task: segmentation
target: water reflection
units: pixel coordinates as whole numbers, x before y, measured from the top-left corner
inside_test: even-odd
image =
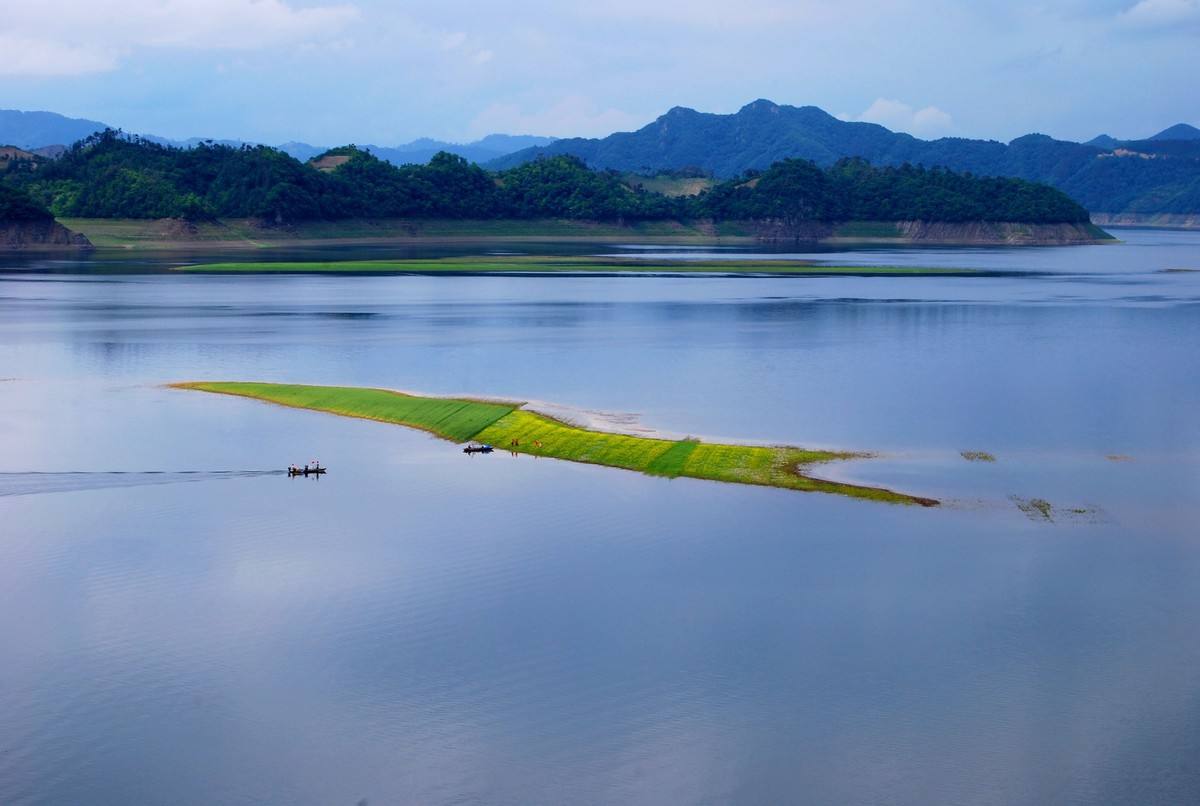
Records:
[[[1200,798],[1200,679],[1197,518],[1200,499],[1200,375],[1191,371],[1200,334],[1195,277],[1140,272],[1200,251],[1194,236],[1154,237],[1101,252],[1063,250],[1053,277],[939,278],[188,277],[9,273],[0,277],[0,379],[0,466],[0,803],[565,803],[823,802],[1186,803]],[[687,433],[877,449],[889,455],[830,471],[947,498],[956,504],[932,511],[496,455],[472,461],[454,446],[402,428],[163,388],[162,381],[204,377],[362,384],[540,399],[641,415],[645,423]],[[1103,517],[1031,520],[1008,497],[1096,509]],[[331,470],[319,484],[235,468],[281,468],[317,455]],[[1083,254],[1141,267],[1136,277],[1077,273]],[[947,252],[989,265],[1043,252]],[[995,463],[966,462],[960,450],[990,451]]]

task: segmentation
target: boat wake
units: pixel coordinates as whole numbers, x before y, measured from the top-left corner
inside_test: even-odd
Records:
[[[0,497],[114,488],[223,480],[285,474],[284,470],[197,470],[193,471],[129,471],[85,472],[18,472],[0,473]]]

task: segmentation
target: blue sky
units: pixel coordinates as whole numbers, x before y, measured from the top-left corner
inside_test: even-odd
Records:
[[[422,135],[461,141],[494,132],[593,136],[640,127],[675,104],[727,113],[760,96],[791,105],[814,104],[847,119],[868,119],[925,137],[952,135],[1004,139],[1035,130],[1073,140],[1105,132],[1121,137],[1145,136],[1176,122],[1200,123],[1200,0],[1048,0],[1039,3],[918,0],[793,0],[603,0],[599,2],[415,0],[0,0],[0,107],[54,111],[171,137],[204,136],[283,142],[396,144]]]

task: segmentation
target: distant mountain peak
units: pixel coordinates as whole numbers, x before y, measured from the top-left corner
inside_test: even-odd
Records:
[[[739,110],[739,114],[745,113],[766,112],[777,113],[781,108],[779,105],[767,99],[759,98],[745,105]]]
[[[1016,144],[1027,144],[1038,143],[1047,144],[1057,142],[1054,137],[1041,133],[1035,132],[1020,136],[1011,141],[1009,145]]]
[[[1152,136],[1147,139],[1154,140],[1200,140],[1200,128],[1184,123],[1178,123]]]
[[[97,121],[67,117],[56,113],[44,111],[26,111],[2,109],[0,113],[0,142],[5,142],[26,149],[30,149],[53,145],[68,145],[106,128],[106,124]]]
[[[700,114],[698,111],[692,108],[683,106],[673,106],[661,117],[670,118],[677,117],[692,116]]]
[[[451,143],[447,141],[441,141],[428,137],[421,137],[406,143],[394,147],[401,150],[411,150],[422,149],[447,145],[459,145],[456,143]]]

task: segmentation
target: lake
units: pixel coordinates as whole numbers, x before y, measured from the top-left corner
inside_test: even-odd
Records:
[[[983,277],[509,276],[212,276],[170,273],[170,266],[198,257],[97,251],[87,258],[0,257],[0,804],[523,804],[610,803],[1179,804],[1200,798],[1200,233],[1122,230],[1116,246],[1004,249],[868,248],[801,255],[826,261],[985,269]],[[823,472],[944,500],[935,510],[635,473],[520,455],[464,456],[455,445],[403,428],[162,387],[200,378],[378,386],[542,401],[634,416],[648,427],[699,436],[878,452]],[[408,249],[269,251],[262,258],[416,256]],[[572,246],[571,253],[663,256],[674,248]],[[322,479],[287,479],[282,468],[318,457],[331,471]],[[676,256],[741,256],[745,251],[703,249]],[[996,462],[966,462],[959,451],[989,451]]]

